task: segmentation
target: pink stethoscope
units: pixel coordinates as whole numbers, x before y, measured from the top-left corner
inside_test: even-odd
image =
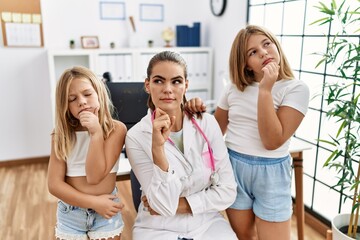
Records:
[[[215,170],[215,162],[213,154],[213,151],[210,145],[210,143],[204,132],[202,130],[192,115],[191,117],[191,121],[192,123],[200,133],[206,142],[207,143],[210,160],[211,173],[210,178],[211,185],[214,186],[218,184],[219,180],[219,175]],[[186,158],[181,151],[177,148],[175,144],[170,137],[166,140],[168,141],[182,154],[185,160],[191,167],[191,168],[193,172],[193,168],[192,165]],[[151,116],[151,118],[152,122],[153,122],[155,114],[155,110],[154,110]],[[193,173],[191,172],[189,175],[190,175]]]

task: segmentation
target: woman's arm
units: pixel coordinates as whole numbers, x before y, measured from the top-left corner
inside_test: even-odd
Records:
[[[161,171],[160,168],[154,165],[150,157],[152,155],[151,151],[146,153],[143,148],[146,142],[149,140],[150,136],[146,136],[141,132],[134,133],[135,128],[126,136],[126,149],[132,168],[142,187],[143,193],[146,197],[142,199],[145,207],[150,207],[149,212],[155,215],[158,214],[164,216],[172,216],[176,214],[182,214],[186,213],[193,214],[211,211],[217,211],[226,209],[234,200],[236,196],[236,186],[231,165],[229,159],[223,137],[216,121],[212,116],[210,123],[207,127],[202,129],[207,129],[206,134],[211,142],[213,148],[214,156],[216,160],[216,170],[220,177],[220,183],[216,186],[212,186],[199,192],[193,194],[184,198],[180,196],[182,189],[182,184],[176,170],[169,166],[168,172]]]
[[[181,197],[179,198],[178,207],[176,213],[177,214],[192,214],[191,208],[185,197]],[[141,199],[143,203],[143,204],[147,209],[151,215],[159,215],[157,212],[152,209],[147,200],[146,196],[143,196]]]
[[[97,184],[101,182],[110,172],[116,162],[119,158],[121,151],[123,147],[127,130],[124,124],[118,121],[114,121],[115,128],[111,133],[108,138],[104,140],[102,130],[101,128],[95,131],[91,134],[91,138],[88,152],[86,162],[86,174],[87,180],[89,184]]]
[[[152,155],[154,164],[158,166],[162,170],[166,172],[168,171],[169,165],[165,152],[164,145],[170,135],[171,129],[175,122],[175,116],[170,116],[165,112],[158,107],[155,112],[154,118],[152,124]]]
[[[95,196],[83,193],[77,190],[70,185],[65,182],[66,166],[66,162],[57,158],[54,151],[54,143],[52,139],[51,153],[48,168],[48,174],[47,179],[49,192],[56,197],[67,203],[71,205],[80,207],[85,208],[91,208],[107,219],[114,215],[122,209],[123,205],[111,200],[117,196],[109,194],[99,196]]]
[[[186,199],[191,209],[193,215],[205,212],[218,211],[226,209],[234,202],[236,195],[236,184],[231,164],[229,158],[226,146],[225,145],[221,131],[215,119],[210,115],[204,115],[203,121],[206,120],[206,123],[201,125],[201,127],[205,133],[210,142],[215,160],[215,169],[219,176],[219,182],[215,185],[213,185],[198,192],[186,197]]]
[[[141,186],[143,193],[146,197],[149,204],[154,211],[163,216],[174,216],[177,211],[179,203],[179,199],[182,189],[182,184],[177,173],[177,169],[173,169],[170,163],[168,166],[167,171],[163,171],[160,167],[153,163],[151,141],[152,137],[150,132],[145,133],[138,129],[133,127],[128,133],[126,137],[126,152],[132,168]]]

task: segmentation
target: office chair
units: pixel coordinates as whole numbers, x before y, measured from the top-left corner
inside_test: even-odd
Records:
[[[132,169],[130,171],[130,180],[132,196],[133,203],[136,211],[137,213],[138,209],[138,208],[141,202],[141,195],[142,193],[141,186]],[[122,151],[123,154],[124,152],[124,157],[127,158],[126,150],[125,148],[127,147],[124,147]]]
[[[102,77],[103,77],[104,82],[112,82],[112,76],[110,72],[104,72]]]
[[[140,121],[142,117],[146,115],[148,109],[147,104],[148,94],[144,90],[144,82],[112,82],[112,77],[110,72],[103,72],[103,78],[106,83],[111,95],[111,99],[114,105],[116,111],[115,118],[119,120],[125,124],[128,130],[139,121]],[[138,207],[141,202],[141,186],[136,177],[133,171],[131,169],[130,173],[131,191],[132,189],[133,202],[136,210],[138,210]],[[124,148],[125,157],[127,157],[125,149]],[[137,109],[137,112],[132,110]]]

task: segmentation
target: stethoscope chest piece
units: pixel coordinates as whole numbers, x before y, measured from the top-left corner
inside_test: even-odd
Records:
[[[210,176],[210,179],[211,185],[215,186],[216,185],[219,183],[219,174],[217,172],[213,172]]]

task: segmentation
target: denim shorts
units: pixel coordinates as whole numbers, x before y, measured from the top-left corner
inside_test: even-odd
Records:
[[[121,216],[120,212],[111,218],[110,219],[106,219],[91,209],[72,206],[60,200],[59,199],[57,209],[57,225],[55,229],[55,236],[60,239],[83,240],[81,239],[87,240],[88,238],[93,239],[104,239],[113,238],[120,235],[122,231],[124,225]],[[117,195],[117,188],[115,187],[114,191],[110,194]],[[118,202],[120,201],[118,197],[112,200]]]
[[[228,148],[229,155],[237,184],[237,196],[235,201],[230,208],[240,210],[246,210],[253,209],[254,214],[258,217],[266,221],[273,222],[281,222],[289,220],[292,214],[291,183],[292,172],[290,155],[280,158],[267,158],[248,155],[236,152]]]

